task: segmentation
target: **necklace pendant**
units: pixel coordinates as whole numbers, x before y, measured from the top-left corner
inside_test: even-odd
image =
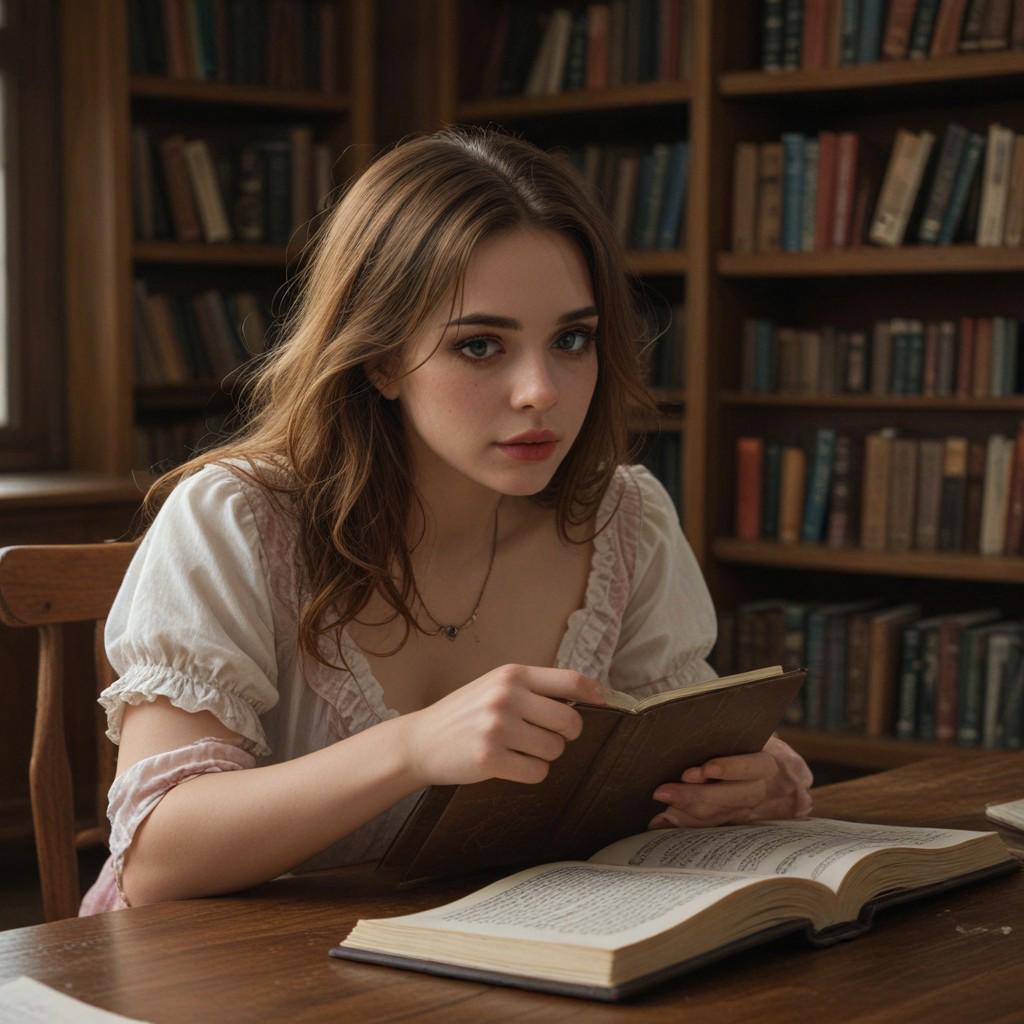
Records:
[[[452,625],[442,627],[443,635],[450,641],[454,641],[458,635],[459,629],[453,625]]]

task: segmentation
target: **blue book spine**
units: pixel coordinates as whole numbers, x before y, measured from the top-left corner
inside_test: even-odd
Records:
[[[932,35],[939,6],[941,0],[918,0],[910,36],[908,56],[913,59],[922,59],[927,57],[929,53]]]
[[[681,243],[683,214],[688,180],[688,142],[680,141],[673,145],[666,178],[666,190],[657,233],[657,249],[664,251],[676,249]]]
[[[915,322],[907,335],[907,348],[906,389],[905,393],[919,395],[923,393],[924,362],[925,356],[925,336],[923,326],[920,322]]]
[[[804,138],[800,133],[786,132],[782,134],[783,154],[782,248],[788,252],[800,252],[802,243],[802,190],[804,174]]]
[[[641,154],[637,175],[636,194],[630,233],[631,247],[635,249],[642,249],[642,233],[649,216],[649,211],[654,201],[653,189],[655,168],[655,156],[652,150]]]
[[[860,33],[860,0],[842,0],[840,31],[840,66],[854,65],[857,61]]]
[[[898,738],[914,738],[917,732],[917,690],[920,667],[919,653],[921,638],[920,630],[912,625],[905,629],[902,637],[901,668],[899,679],[899,688],[896,733]]]
[[[781,458],[782,446],[778,443],[765,444],[762,474],[762,509],[761,538],[768,540],[778,540],[779,508],[781,482]]]
[[[977,133],[971,133],[968,138],[962,159],[958,168],[949,204],[938,235],[937,244],[942,245],[951,244],[963,215],[969,193],[975,176],[978,172],[985,144],[983,137]]]
[[[826,513],[835,456],[836,434],[833,429],[820,429],[817,433],[814,458],[807,488],[801,534],[801,540],[805,542],[818,543],[823,539]]]
[[[857,54],[857,61],[861,64],[874,63],[880,59],[884,18],[884,0],[864,0],[861,10]]]
[[[762,69],[766,71],[777,71],[782,69],[784,23],[783,0],[764,0],[762,12]]]
[[[766,393],[771,391],[772,375],[771,371],[773,352],[773,326],[770,321],[762,320],[757,320],[755,324],[754,359],[754,392]]]
[[[982,683],[985,651],[984,633],[967,628],[962,635],[961,642],[960,662],[958,668],[957,741],[960,746],[976,746],[980,744],[982,714],[983,687]]]

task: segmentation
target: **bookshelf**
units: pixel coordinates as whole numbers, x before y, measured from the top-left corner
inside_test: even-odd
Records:
[[[443,0],[437,4],[434,75],[439,123],[500,124],[550,148],[569,146],[599,125],[602,138],[641,143],[667,130],[690,142],[685,245],[672,254],[630,252],[630,270],[647,286],[670,287],[685,296],[684,388],[657,396],[664,409],[657,423],[637,420],[638,433],[658,427],[681,435],[682,522],[720,610],[779,596],[805,601],[845,601],[878,596],[888,605],[919,600],[930,615],[998,604],[1008,617],[1024,616],[1024,558],[937,551],[881,551],[735,539],[736,439],[791,432],[802,437],[824,425],[859,435],[891,425],[918,437],[942,437],[957,431],[977,440],[997,431],[1013,435],[1024,412],[1024,395],[968,398],[864,394],[748,394],[739,390],[743,321],[757,316],[805,326],[848,320],[852,326],[895,315],[931,319],[1000,314],[1024,320],[1024,248],[974,245],[878,247],[871,244],[824,252],[732,253],[731,248],[733,162],[737,143],[777,140],[782,132],[855,131],[884,148],[899,127],[940,132],[949,121],[960,121],[979,131],[993,120],[1024,133],[1024,51],[1012,50],[890,61],[817,70],[764,71],[760,69],[762,12],[760,0],[692,0],[692,59],[686,81],[567,92],[538,97],[476,95],[479,55],[488,53],[491,27],[499,22],[501,3]],[[874,771],[940,753],[971,752],[954,744],[792,727],[783,735],[811,760]],[[548,0],[541,10],[586,6]]]
[[[248,13],[244,24],[227,21],[194,28],[191,43],[199,49],[212,42],[217,50],[217,70],[196,71],[171,67],[166,11],[178,11],[186,18],[187,5],[152,3],[151,0],[77,0],[63,8],[63,79],[68,379],[69,469],[121,476],[150,466],[141,466],[136,452],[136,429],[229,413],[233,404],[232,386],[222,386],[220,376],[190,374],[188,381],[164,385],[144,382],[133,350],[133,283],[138,279],[154,292],[189,297],[206,288],[224,293],[250,291],[270,298],[274,318],[284,312],[280,305],[282,284],[302,264],[301,232],[294,225],[288,243],[177,241],[175,237],[140,239],[133,210],[133,129],[145,126],[157,137],[175,133],[233,152],[242,140],[256,143],[285,134],[292,125],[308,126],[315,142],[327,146],[331,187],[337,186],[373,159],[374,0],[284,0]],[[266,23],[262,44],[248,35],[243,52],[240,32],[256,32],[262,11],[268,19],[282,19],[305,42],[307,55],[318,45],[321,77],[295,87],[296,74],[270,73],[271,39],[279,52],[284,46],[280,20]],[[139,67],[142,14],[155,19],[167,53],[166,74]],[[330,19],[331,33],[293,28],[302,17]],[[261,71],[255,74],[250,59],[264,61]],[[319,35],[334,41],[329,54]]]

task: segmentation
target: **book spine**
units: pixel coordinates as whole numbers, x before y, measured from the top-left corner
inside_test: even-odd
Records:
[[[831,131],[822,131],[818,138],[819,149],[818,158],[818,180],[816,192],[815,228],[814,250],[820,251],[832,249],[837,165],[837,134]]]
[[[915,625],[910,625],[903,631],[898,710],[896,724],[896,736],[902,739],[913,739],[917,734],[917,700],[918,678],[920,670],[920,654],[921,632]]]
[[[852,517],[853,501],[853,440],[846,434],[836,437],[834,467],[829,508],[827,540],[830,547],[845,547],[852,544],[854,533]]]
[[[801,48],[803,32],[804,0],[784,0],[783,27],[783,70],[798,70],[801,65]]]
[[[757,252],[772,252],[780,250],[781,236],[783,148],[782,143],[763,143],[759,149],[759,181],[757,210],[758,225]]]
[[[946,129],[926,208],[918,230],[918,240],[925,244],[935,244],[938,240],[944,217],[950,203],[954,185],[967,140],[967,130],[957,124],[950,124]]]
[[[804,15],[802,50],[802,67],[806,70],[824,70],[827,65],[828,0],[806,0]]]
[[[939,742],[951,743],[956,738],[958,676],[961,653],[961,627],[954,621],[946,621],[938,628],[938,672],[935,696],[935,739]]]
[[[863,483],[861,524],[861,546],[867,550],[884,551],[887,540],[887,520],[890,454],[892,438],[879,432],[868,435],[865,441],[865,461]]]
[[[1002,50],[1008,48],[1010,42],[1012,11],[1012,0],[986,0],[980,36],[980,49],[984,51]]]
[[[860,19],[861,5],[860,0],[841,0],[840,57],[840,67],[856,64],[860,34]]]
[[[824,685],[824,727],[831,732],[840,732],[846,729],[848,642],[849,618],[843,614],[834,614],[826,618],[826,657]]]
[[[882,37],[884,25],[884,0],[862,0],[860,28],[857,51],[857,63],[862,64],[876,63],[879,59],[881,54]]]
[[[900,60],[907,56],[917,0],[891,0],[882,46],[882,56],[889,60]]]
[[[763,438],[747,437],[737,439],[736,532],[737,539],[753,541],[760,539],[761,529],[761,510],[762,472],[764,453]]]
[[[824,725],[823,705],[826,662],[826,628],[827,618],[823,611],[816,610],[807,615],[806,638],[806,668],[807,672],[804,685],[804,725],[810,729],[819,729]]]
[[[789,252],[800,252],[802,247],[802,214],[803,208],[802,189],[804,177],[804,137],[799,133],[787,132],[782,134],[783,162],[782,235],[782,250]]]
[[[764,449],[764,459],[762,477],[762,507],[761,538],[768,540],[777,540],[779,532],[779,505],[781,489],[782,447],[779,443],[767,443]]]
[[[981,530],[984,495],[984,478],[987,452],[985,443],[971,441],[968,446],[963,549],[966,553],[980,554]]]
[[[1013,132],[994,123],[989,127],[983,175],[982,198],[977,244],[981,246],[998,246],[1002,244],[1005,224],[1005,213],[1013,148]]]
[[[917,706],[917,738],[926,741],[935,740],[936,691],[938,682],[939,660],[939,627],[935,627],[924,630],[922,640],[921,667],[918,683]]]
[[[962,159],[958,168],[951,195],[937,240],[939,245],[947,245],[952,243],[963,219],[969,194],[978,173],[985,144],[982,136],[973,132],[968,135]]]
[[[756,143],[740,143],[736,146],[735,157],[733,198],[732,249],[738,253],[752,253],[756,251],[758,172],[758,153]]]
[[[957,743],[962,746],[977,746],[980,742],[981,733],[982,685],[986,649],[984,640],[985,634],[977,630],[966,629],[961,644],[961,656],[958,675],[957,716]]]
[[[819,543],[823,538],[826,512],[835,452],[836,438],[835,430],[830,429],[822,429],[817,432],[814,457],[809,478],[803,521],[801,531],[801,540],[810,543]]]
[[[937,15],[929,53],[932,58],[956,54],[958,52],[961,29],[965,13],[967,0],[942,0]]]
[[[982,24],[986,5],[990,0],[969,0],[963,20],[960,33],[959,48],[961,52],[977,51],[980,47]]]
[[[689,160],[689,147],[685,141],[677,141],[671,147],[665,182],[665,190],[657,232],[657,249],[664,251],[673,250],[681,245],[685,236],[685,202],[687,191]],[[751,199],[756,193],[756,185],[751,183]],[[752,227],[750,237],[752,243],[753,233]]]
[[[806,456],[802,448],[787,445],[783,450],[782,461],[782,479],[780,505],[779,540],[783,543],[795,543],[799,541],[805,490],[806,474]]]
[[[939,534],[939,521],[941,512],[944,456],[944,446],[942,441],[937,439],[923,439],[919,446],[919,464],[918,473],[919,479],[914,548],[926,551],[934,551],[938,548]]]
[[[917,9],[915,13],[908,54],[911,59],[925,59],[929,54],[940,0],[918,0]]]
[[[939,535],[939,551],[962,552],[964,539],[964,521],[968,441],[963,437],[948,437],[945,444]]]
[[[800,249],[805,252],[813,252],[815,248],[818,175],[819,145],[817,139],[805,139],[803,159],[803,176],[801,186],[802,203],[801,218],[801,234]]]

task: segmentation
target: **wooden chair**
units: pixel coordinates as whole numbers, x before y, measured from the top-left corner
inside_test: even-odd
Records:
[[[36,711],[30,766],[30,794],[45,919],[49,921],[77,915],[80,898],[76,849],[106,841],[106,794],[114,774],[114,751],[100,728],[98,739],[99,762],[95,825],[76,832],[74,798],[63,718],[65,625],[94,620],[96,676],[100,689],[114,678],[103,648],[103,625],[137,543],[105,543],[76,545],[25,545],[0,548],[0,621],[15,627],[36,627],[39,631],[39,657],[36,687]]]

